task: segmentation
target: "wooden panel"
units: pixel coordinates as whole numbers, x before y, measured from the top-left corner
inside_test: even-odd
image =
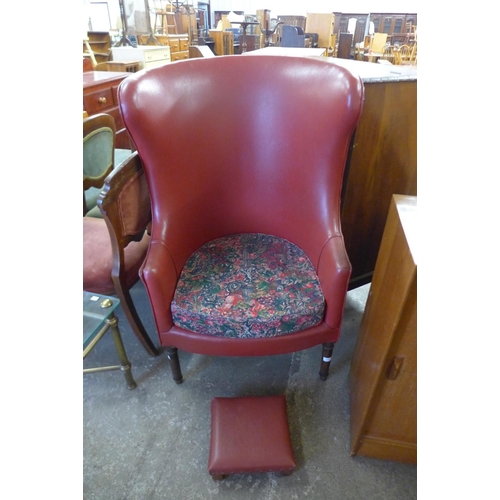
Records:
[[[339,33],[339,42],[336,57],[345,59],[349,59],[350,57],[352,43],[353,35],[349,33]]]
[[[365,83],[365,99],[364,106],[354,141],[354,145],[345,178],[342,211],[342,229],[348,254],[353,268],[350,289],[370,282],[374,270],[390,202],[394,193],[413,195],[417,195],[417,81],[400,81],[395,82]]]
[[[234,54],[234,37],[232,32],[221,31],[217,30],[210,30],[209,33],[215,43],[214,48],[216,55],[229,55]]]
[[[334,14],[324,13],[308,13],[306,20],[306,33],[318,33],[318,47],[322,47],[327,49],[335,47],[332,43],[334,31],[335,18]]]
[[[417,292],[417,267],[414,249],[410,245],[409,231],[402,222],[402,216],[408,218],[415,226],[416,202],[415,197],[393,196],[372,283],[361,325],[358,339],[351,366],[350,379],[351,454],[359,454],[385,459],[416,463],[417,423],[417,361],[416,344]]]

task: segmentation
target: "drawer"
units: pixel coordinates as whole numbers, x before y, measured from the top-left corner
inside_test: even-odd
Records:
[[[175,52],[178,52],[180,49],[180,45],[179,40],[174,40],[172,39],[169,41],[171,57],[173,54],[171,53]]]
[[[176,61],[180,60],[189,59],[189,50],[187,51],[182,51],[171,54],[171,59],[172,61]]]
[[[144,61],[146,65],[149,62],[153,62],[165,60],[170,60],[170,51],[169,47],[165,47],[161,50],[147,51],[144,52]]]
[[[180,45],[179,51],[189,51],[189,40],[187,39],[181,39],[180,41],[179,39]]]
[[[100,112],[104,112],[108,109],[116,105],[112,89],[108,88],[92,93],[83,96],[83,101],[85,109],[89,115],[95,114]]]
[[[148,69],[157,67],[162,66],[171,62],[169,57],[169,59],[168,60],[164,60],[148,62],[144,64],[144,68],[142,69]]]

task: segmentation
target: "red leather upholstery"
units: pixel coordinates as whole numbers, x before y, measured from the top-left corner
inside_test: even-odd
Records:
[[[215,476],[219,476],[234,473],[247,473],[277,471],[281,471],[287,474],[292,472],[296,465],[289,433],[286,399],[284,395],[258,397],[253,396],[230,398],[213,398],[211,404],[211,425],[210,448],[208,466],[209,473]]]
[[[150,247],[141,275],[149,296],[161,344],[203,354],[216,355],[264,355],[291,352],[338,339],[351,266],[345,250],[340,224],[340,194],[348,148],[362,109],[363,87],[360,78],[332,62],[319,59],[283,56],[235,56],[185,60],[133,74],[119,85],[119,102],[125,125],[133,139],[147,175],[152,202],[153,221]],[[230,339],[199,335],[173,325],[170,306],[180,272],[190,255],[206,242],[226,235],[246,232],[271,234],[289,240],[305,251],[317,271],[326,302],[325,318],[320,325],[282,337],[258,339]]]

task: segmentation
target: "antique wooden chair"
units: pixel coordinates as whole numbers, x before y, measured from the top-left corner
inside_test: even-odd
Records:
[[[394,47],[391,45],[386,45],[383,49],[382,55],[379,60],[386,61],[390,62],[391,64],[395,64]]]
[[[157,355],[158,351],[145,329],[132,300],[130,289],[139,279],[139,269],[145,258],[150,239],[147,229],[151,220],[150,199],[145,175],[136,152],[110,173],[106,179],[97,203],[103,218],[83,217],[83,290],[106,295],[117,294],[126,317],[138,339],[150,355]]]
[[[174,380],[180,384],[182,377],[177,349],[207,355],[238,356],[262,356],[289,353],[323,344],[319,378],[327,379],[334,344],[339,337],[351,267],[345,249],[340,222],[340,199],[343,175],[350,142],[361,113],[364,89],[360,78],[333,61],[291,56],[256,55],[250,52],[245,55],[185,60],[131,75],[119,87],[119,103],[124,122],[134,142],[147,175],[152,205],[152,231],[148,254],[140,273],[149,297],[161,345],[166,347]]]
[[[397,57],[396,58],[396,53],[395,51],[395,56],[397,61],[396,64],[404,65],[408,65],[410,64],[411,52],[411,48],[407,45],[401,45],[398,49],[397,53]]]
[[[114,152],[116,132],[115,126],[115,122],[112,116],[104,113],[100,113],[89,117],[83,120],[83,215],[94,217],[101,217],[100,211],[97,207],[97,199],[106,177],[114,169]]]

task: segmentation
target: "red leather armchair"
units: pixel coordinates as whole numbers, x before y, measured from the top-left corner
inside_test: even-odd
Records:
[[[249,54],[177,62],[131,75],[119,87],[119,102],[125,125],[132,137],[147,175],[152,203],[152,233],[148,254],[140,273],[148,293],[161,345],[166,347],[174,379],[178,384],[183,380],[176,349],[207,355],[258,356],[288,353],[323,344],[320,377],[326,380],[334,344],[339,337],[351,266],[345,250],[340,223],[340,198],[343,175],[350,142],[362,109],[363,87],[361,79],[333,62],[320,59]],[[258,276],[283,277],[294,262],[309,262],[308,276],[318,280],[313,284],[306,282],[301,291],[315,289],[315,298],[320,294],[323,301],[320,305],[305,294],[298,301],[294,278],[287,277],[278,284],[260,281],[253,289],[252,278],[242,285],[243,275],[250,276],[268,255],[253,240],[234,258],[239,240],[224,254],[219,243],[242,235],[261,235],[274,248],[275,239],[283,243],[282,250],[271,251],[270,261],[280,260],[278,268],[268,267]],[[187,308],[203,301],[203,306],[184,322],[180,289],[191,285],[194,296],[205,284],[205,297],[195,296]],[[246,315],[248,327],[240,331],[222,324],[236,309]],[[314,307],[315,320],[294,320],[294,306]],[[279,327],[266,330],[266,306],[273,299],[272,313],[279,311]],[[226,281],[217,277],[239,259],[244,268]],[[207,269],[212,258],[218,268],[215,279],[208,285]],[[265,322],[257,325],[250,323],[251,316]],[[263,305],[256,298],[257,291],[264,294]],[[197,261],[192,258],[201,248],[203,253]],[[210,316],[215,311],[220,314],[212,323]],[[189,280],[181,275],[190,272]],[[206,321],[199,330],[200,321]]]

